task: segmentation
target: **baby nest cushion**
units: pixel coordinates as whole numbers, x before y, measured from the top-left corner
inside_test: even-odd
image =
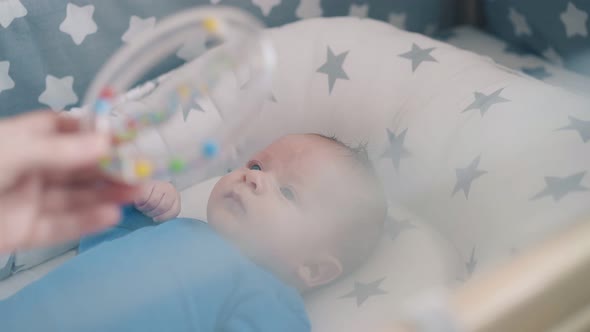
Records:
[[[137,36],[140,32],[152,29],[159,20],[178,11],[201,5],[219,4],[238,7],[256,16],[268,26],[272,27],[310,17],[351,15],[376,18],[413,31],[426,31],[432,33],[437,29],[450,26],[454,17],[453,0],[415,0],[410,2],[403,0],[194,0],[111,0],[89,1],[51,0],[10,0],[0,2],[0,117],[11,115],[39,108],[52,108],[57,110],[79,105],[90,82],[102,65],[114,51]],[[195,51],[206,46],[188,42],[177,54],[147,75],[152,78],[193,57]]]
[[[586,213],[590,191],[588,142],[589,100],[498,65],[489,59],[418,34],[409,33],[370,19],[333,18],[310,20],[268,30],[277,48],[279,61],[273,90],[243,143],[238,148],[240,158],[234,167],[277,138],[288,133],[315,132],[334,134],[343,141],[352,145],[367,142],[370,155],[376,166],[393,208],[400,207],[432,225],[454,244],[470,272],[512,255]],[[178,116],[162,135],[166,142],[204,126],[207,112],[193,111],[185,118]],[[191,174],[174,179],[180,184],[190,182]]]
[[[589,140],[590,100],[508,69],[480,56],[418,34],[408,33],[376,21],[351,18],[335,18],[297,23],[270,31],[279,53],[279,66],[273,91],[274,99],[267,101],[245,148],[255,149],[288,132],[320,132],[335,135],[347,143],[369,142],[368,148],[393,206],[401,206],[441,231],[457,248],[471,271],[515,253],[587,212],[590,195],[590,176],[585,175],[590,167]]]

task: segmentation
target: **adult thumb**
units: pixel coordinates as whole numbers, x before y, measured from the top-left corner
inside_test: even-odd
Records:
[[[76,133],[74,134],[62,134],[40,137],[38,144],[33,144],[34,147],[29,156],[31,162],[30,167],[47,170],[55,170],[66,171],[80,168],[90,166],[98,162],[99,159],[107,155],[109,151],[109,139],[106,135],[93,133]]]

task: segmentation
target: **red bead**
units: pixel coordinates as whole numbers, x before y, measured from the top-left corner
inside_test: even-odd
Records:
[[[99,97],[105,99],[112,99],[115,95],[115,93],[113,89],[109,87],[105,87],[100,93]]]
[[[135,119],[131,119],[127,121],[127,128],[132,129],[137,129],[137,121]]]

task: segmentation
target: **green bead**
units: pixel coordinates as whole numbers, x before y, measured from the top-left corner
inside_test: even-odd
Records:
[[[104,170],[107,169],[111,166],[112,161],[111,157],[104,157],[100,159],[99,164],[100,168]]]
[[[185,162],[179,159],[173,159],[170,163],[169,167],[171,171],[175,173],[183,171],[185,167]]]

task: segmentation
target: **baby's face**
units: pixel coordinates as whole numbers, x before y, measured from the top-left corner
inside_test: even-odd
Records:
[[[310,257],[331,251],[335,224],[335,212],[344,208],[343,203],[351,197],[350,192],[345,193],[343,183],[347,181],[347,171],[338,155],[339,151],[333,143],[323,138],[310,135],[290,135],[277,141],[259,153],[242,168],[238,169],[223,177],[214,188],[208,202],[208,221],[217,231],[237,244],[239,248],[258,263],[287,278],[300,266],[306,264]]]

